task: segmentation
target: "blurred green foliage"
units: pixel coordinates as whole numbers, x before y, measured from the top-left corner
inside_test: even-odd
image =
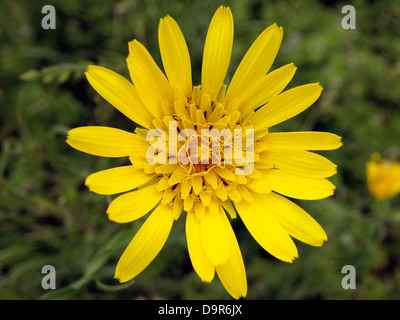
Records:
[[[276,131],[318,130],[336,133],[343,137],[344,145],[341,149],[323,153],[339,166],[339,173],[331,179],[338,187],[334,197],[317,201],[301,201],[301,205],[326,229],[329,240],[322,248],[316,248],[297,242],[300,257],[292,265],[279,261],[262,250],[239,221],[233,221],[245,262],[249,284],[248,299],[400,299],[400,197],[377,202],[369,195],[365,182],[365,164],[372,152],[379,151],[385,157],[398,157],[400,137],[400,1],[347,1],[343,2],[238,0],[224,1],[211,0],[195,1],[190,0],[52,1],[57,13],[56,30],[44,30],[41,26],[43,1],[9,1],[0,11],[0,135],[1,139],[0,178],[0,299],[230,299],[216,276],[212,284],[203,284],[193,270],[187,253],[183,218],[177,222],[164,248],[152,264],[132,282],[120,285],[113,278],[115,266],[124,249],[143,221],[121,225],[108,221],[105,210],[111,199],[89,192],[84,186],[84,180],[89,173],[119,165],[121,160],[99,158],[76,151],[65,143],[66,133],[70,128],[88,125],[106,125],[132,131],[135,126],[95,93],[85,79],[84,72],[89,64],[98,64],[128,77],[125,59],[128,53],[127,42],[135,38],[146,46],[161,66],[156,34],[159,20],[168,13],[178,21],[186,37],[191,54],[194,83],[199,84],[202,52],[208,24],[215,10],[222,4],[231,6],[235,21],[235,41],[227,84],[244,53],[260,32],[275,22],[284,28],[284,40],[273,68],[292,62],[299,67],[290,87],[311,82],[320,82],[324,88],[321,98],[309,110],[277,127]],[[57,273],[57,290],[44,291],[41,286],[41,268],[47,264],[55,266]],[[357,30],[343,30],[341,7],[350,3],[356,8]],[[353,265],[357,272],[356,290],[344,290],[341,285],[343,265]]]

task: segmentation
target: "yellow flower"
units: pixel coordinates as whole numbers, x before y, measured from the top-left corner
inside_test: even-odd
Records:
[[[212,282],[216,271],[223,285],[232,297],[237,299],[247,295],[246,273],[240,249],[227,214],[233,219],[239,216],[250,233],[263,248],[280,260],[291,262],[299,255],[292,237],[314,246],[320,246],[328,238],[320,225],[300,207],[284,197],[312,200],[324,198],[333,195],[335,187],[327,178],[336,173],[336,164],[309,150],[331,150],[342,146],[340,137],[331,133],[315,132],[269,133],[269,128],[298,114],[313,104],[320,96],[322,89],[319,83],[307,84],[282,92],[295,73],[296,67],[291,63],[268,73],[281,44],[283,31],[275,24],[264,30],[251,46],[238,67],[228,88],[224,83],[230,61],[234,30],[232,13],[229,8],[220,6],[211,20],[205,43],[200,85],[193,87],[189,52],[183,35],[177,23],[169,16],[161,19],[159,27],[159,44],[166,77],[142,44],[135,40],[129,43],[128,67],[133,84],[116,73],[99,66],[90,66],[86,74],[88,81],[99,94],[126,116],[141,126],[132,133],[109,127],[82,127],[69,130],[67,143],[81,151],[102,157],[129,157],[130,164],[94,173],[87,178],[86,184],[92,192],[108,195],[124,193],[113,200],[107,209],[108,219],[121,223],[131,222],[151,212],[119,260],[115,276],[122,282],[130,280],[147,267],[160,251],[168,237],[174,221],[186,212],[186,235],[189,254],[194,269],[203,282]]]
[[[370,192],[376,200],[383,200],[389,197],[392,197],[400,194],[400,164],[394,161],[385,160],[381,158],[380,154],[374,153],[371,158],[366,165],[367,185]]]

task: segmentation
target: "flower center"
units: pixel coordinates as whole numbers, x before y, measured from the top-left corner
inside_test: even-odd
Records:
[[[228,106],[221,102],[224,98],[222,93],[216,100],[210,100],[209,95],[202,93],[200,86],[193,88],[192,96],[187,97],[176,92],[174,104],[164,102],[163,107],[164,115],[162,119],[154,119],[153,124],[154,128],[148,131],[146,135],[149,145],[146,151],[146,157],[148,164],[147,171],[156,173],[159,180],[157,187],[159,191],[164,191],[163,204],[172,204],[177,201],[183,201],[185,211],[191,210],[199,203],[205,206],[209,206],[216,201],[226,201],[229,197],[240,201],[240,187],[247,183],[246,175],[251,174],[254,164],[254,136],[252,128],[243,127],[240,123],[240,113],[232,104]],[[251,163],[251,171],[246,171]]]
[[[230,112],[226,110],[225,105],[217,100],[212,102],[207,94],[201,94],[200,87],[195,87],[191,97],[182,97],[178,96],[173,105],[164,104],[164,110],[165,114],[163,119],[157,119],[153,121],[154,129],[154,136],[158,136],[157,142],[151,143],[152,147],[148,152],[149,163],[165,163],[189,166],[189,174],[203,172],[215,167],[223,167],[227,165],[238,166],[244,163],[243,152],[246,147],[246,133],[238,122],[240,114],[237,110]],[[156,155],[157,159],[152,156]]]

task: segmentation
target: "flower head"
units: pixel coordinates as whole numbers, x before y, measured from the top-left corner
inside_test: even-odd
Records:
[[[237,213],[251,234],[262,247],[278,259],[291,263],[298,255],[292,237],[314,246],[320,246],[328,238],[319,224],[303,210],[285,197],[313,200],[328,197],[334,193],[335,186],[326,179],[336,173],[336,167],[331,161],[309,150],[331,150],[341,146],[341,138],[334,134],[317,132],[270,133],[268,129],[298,114],[313,104],[321,94],[322,88],[319,83],[307,84],[282,92],[294,75],[296,67],[291,63],[269,72],[281,44],[283,31],[275,24],[265,29],[250,47],[237,69],[228,87],[224,83],[230,61],[234,31],[232,14],[229,8],[220,6],[210,23],[205,42],[200,85],[193,87],[189,52],[181,30],[173,18],[166,16],[159,24],[159,45],[166,75],[160,70],[145,47],[136,40],[130,41],[127,62],[132,82],[103,67],[90,66],[86,76],[93,88],[117,109],[140,126],[132,133],[109,127],[82,127],[69,130],[67,142],[80,151],[103,157],[129,157],[130,164],[94,173],[86,179],[86,184],[93,192],[110,195],[124,193],[113,200],[107,210],[109,219],[120,223],[133,221],[151,212],[119,260],[115,276],[122,282],[132,279],[148,266],[162,248],[175,221],[185,212],[187,245],[193,268],[203,281],[211,282],[216,272],[227,291],[235,298],[247,296],[247,283],[245,269],[240,249],[229,220],[237,218]]]
[[[392,197],[400,194],[400,164],[394,161],[385,160],[381,158],[380,154],[374,153],[369,160],[366,165],[367,185],[370,192],[376,200],[383,200],[389,197]]]

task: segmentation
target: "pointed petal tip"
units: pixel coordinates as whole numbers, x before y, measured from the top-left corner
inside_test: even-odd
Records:
[[[229,10],[230,12],[230,7],[228,6],[220,5],[220,6],[217,10],[217,11],[220,10]]]
[[[221,5],[216,11],[214,14],[214,17],[218,15],[226,15],[226,14],[232,18],[233,20],[232,13],[230,7]]]
[[[131,52],[132,49],[139,44],[141,43],[136,39],[132,39],[132,40],[128,42],[129,51]]]
[[[295,260],[299,258],[299,256],[297,252],[296,255],[293,256],[291,260],[292,261],[288,261],[291,265]]]
[[[227,14],[232,17],[232,13],[230,7],[221,5],[216,11],[215,10],[214,16],[213,18],[218,15],[223,15]]]
[[[238,294],[234,294],[230,293],[232,297],[236,300],[245,299],[247,295],[247,287],[244,292]]]
[[[173,18],[169,15],[168,14],[166,15],[162,18],[161,17],[160,21],[172,20],[171,19],[173,20]]]
[[[87,79],[95,70],[93,69],[96,69],[97,66],[93,65],[89,65],[88,64],[87,69],[84,73]]]
[[[123,276],[119,275],[117,275],[117,271],[114,276],[114,279],[118,280],[119,283],[124,283],[129,281],[133,279],[131,278],[124,278]]]
[[[170,19],[168,18],[172,18],[168,15],[165,16],[161,18],[160,17],[159,23],[159,27],[160,27]]]
[[[114,279],[118,280],[119,284],[120,283],[124,282],[122,281],[120,276],[117,276],[117,274],[115,272]]]
[[[211,283],[214,277],[210,278],[200,278],[202,282],[207,283]]]
[[[343,147],[343,138],[340,136],[338,136],[339,140],[338,143],[338,147],[339,149],[342,145]]]
[[[90,74],[97,71],[109,70],[104,67],[96,65],[88,65],[87,67],[87,71],[86,69],[85,74]]]
[[[328,239],[326,235],[327,234],[323,235],[320,239],[320,242],[318,243],[313,244],[313,246],[318,247],[322,247],[325,243],[326,241],[327,243]]]

